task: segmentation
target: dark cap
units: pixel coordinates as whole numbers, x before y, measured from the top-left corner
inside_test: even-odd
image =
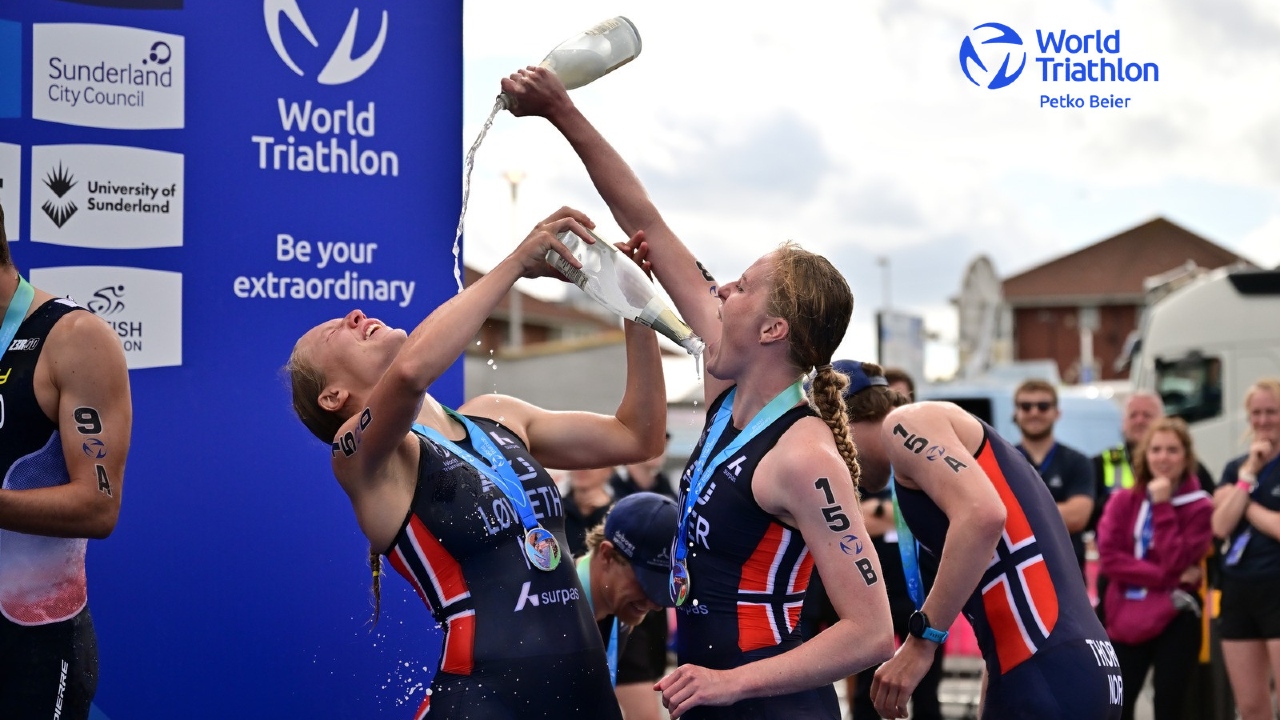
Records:
[[[674,607],[668,586],[671,559],[670,550],[677,530],[678,514],[676,503],[670,498],[651,492],[639,492],[624,497],[615,504],[605,520],[604,536],[630,563],[642,588],[650,600],[662,607]]]
[[[889,386],[888,380],[882,375],[869,376],[863,371],[861,361],[842,359],[832,361],[833,369],[846,375],[849,379],[849,384],[844,393],[845,399],[871,386]]]

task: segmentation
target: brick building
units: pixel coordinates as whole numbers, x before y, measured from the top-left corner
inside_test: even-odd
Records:
[[[1238,263],[1253,267],[1246,259],[1163,218],[1157,218],[1089,246],[1007,278],[1001,284],[1003,300],[1011,319],[1013,360],[1054,359],[1064,382],[1123,379],[1128,373],[1115,368],[1129,334],[1137,328],[1144,302],[1144,280],[1193,263],[1200,268],[1211,269]]]

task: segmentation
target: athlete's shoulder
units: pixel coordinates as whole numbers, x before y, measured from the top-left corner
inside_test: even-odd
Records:
[[[909,423],[913,426],[932,430],[936,433],[946,428],[962,438],[973,433],[982,434],[981,423],[972,415],[953,403],[942,401],[923,401],[898,407],[889,412],[884,423],[884,432],[887,436],[899,431],[896,426]]]

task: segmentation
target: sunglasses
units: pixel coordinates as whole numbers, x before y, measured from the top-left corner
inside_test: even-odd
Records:
[[[1046,413],[1055,407],[1055,403],[1048,401],[1042,401],[1034,402],[1022,401],[1017,403],[1017,407],[1023,412],[1030,412],[1033,408],[1042,413]]]

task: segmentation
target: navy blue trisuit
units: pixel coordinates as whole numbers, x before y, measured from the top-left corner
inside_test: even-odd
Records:
[[[805,404],[787,411],[714,469],[688,519],[687,539],[693,546],[688,552],[689,596],[678,609],[677,652],[679,661],[713,669],[728,669],[781,654],[802,644],[800,614],[814,562],[798,529],[785,525],[759,506],[752,493],[753,473],[764,456],[793,424],[816,413]],[[682,716],[691,720],[840,719],[840,712],[834,687],[830,685],[786,695],[748,699],[727,707],[695,707]],[[689,490],[691,475],[708,433],[705,429],[680,482],[681,508]],[[729,422],[707,457],[714,457],[741,432]],[[708,427],[728,395],[727,389],[707,409]]]
[[[962,609],[973,628],[988,672],[983,720],[1108,720],[1122,716],[1123,688],[1118,660],[1088,598],[1069,535],[1047,486],[1023,455],[983,422],[984,438],[974,456],[999,495],[1006,511],[1005,527],[989,567]],[[924,551],[940,559],[949,523],[947,516],[923,491],[897,486],[901,514]]]
[[[541,525],[554,534],[565,556],[550,573],[531,567],[523,551],[524,530],[518,513],[499,488],[466,461],[432,440],[419,436],[420,454],[416,488],[407,518],[386,555],[392,567],[408,580],[445,632],[439,668],[416,717],[488,720],[565,719],[620,720],[621,715],[610,681],[602,641],[567,550],[562,500],[552,479],[513,432],[493,420],[469,416],[509,460]],[[477,458],[483,457],[465,438],[456,444]]]

